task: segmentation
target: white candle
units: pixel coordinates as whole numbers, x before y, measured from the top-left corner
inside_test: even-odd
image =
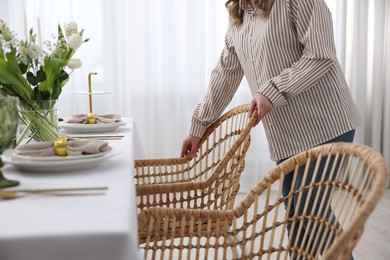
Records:
[[[25,40],[28,41],[28,34],[27,21],[26,10],[24,10],[24,26],[25,36]]]
[[[40,19],[38,16],[37,21],[37,34],[39,46],[42,50],[42,39],[41,28],[40,23]]]

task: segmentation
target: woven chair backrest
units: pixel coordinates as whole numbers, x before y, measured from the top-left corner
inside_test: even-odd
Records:
[[[316,259],[321,257],[325,259],[350,259],[352,250],[363,232],[365,222],[377,204],[384,189],[388,174],[386,164],[382,155],[367,146],[348,143],[334,143],[316,147],[292,157],[273,169],[257,183],[244,199],[231,210],[208,210],[153,208],[143,212],[138,217],[139,233],[143,238],[141,247],[145,256],[162,257],[176,256],[191,259]],[[282,191],[283,183],[290,177],[295,188],[283,196]],[[303,181],[298,185],[297,181],[299,173],[304,175]],[[293,206],[296,210],[294,214],[288,214]],[[286,231],[289,226],[290,232]],[[300,236],[301,242],[297,241]]]
[[[256,229],[262,228],[250,238],[246,245],[254,245],[253,250],[246,254],[249,258],[258,257],[274,257],[278,259],[284,259],[288,256],[295,259],[313,259],[321,256],[325,259],[350,259],[352,250],[361,236],[366,221],[381,197],[387,177],[387,169],[383,156],[365,145],[346,143],[334,143],[316,147],[293,157],[285,161],[264,177],[239,206],[235,210],[235,215],[243,216],[252,212],[251,217],[246,220],[242,217],[236,218],[242,225],[242,232],[252,233]],[[283,184],[289,177],[292,182],[292,188],[286,197],[282,195]],[[297,178],[302,173],[304,177],[299,184]],[[252,203],[252,207],[247,207],[248,203]],[[294,214],[289,210],[295,208]],[[289,226],[290,232],[286,231]]]
[[[148,166],[143,167],[139,161],[137,170],[147,173],[137,174],[139,183],[142,179],[143,184],[137,184],[138,207],[139,211],[152,207],[192,208],[197,209],[229,209],[233,208],[236,195],[240,187],[240,178],[245,166],[245,157],[250,144],[250,132],[258,115],[253,115],[249,120],[248,113],[249,105],[246,104],[233,108],[218,119],[207,129],[199,144],[197,156],[188,160],[184,158],[179,159],[165,160],[163,165],[162,161],[147,162]]]

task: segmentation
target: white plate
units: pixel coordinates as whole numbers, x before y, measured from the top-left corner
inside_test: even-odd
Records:
[[[126,122],[120,121],[121,122],[112,123],[108,123],[88,124],[84,124],[70,123],[60,122],[58,125],[60,128],[68,132],[73,133],[91,133],[108,132],[112,132],[116,130],[119,127],[126,124]]]
[[[14,157],[14,150],[7,150],[3,153],[1,157],[3,162],[10,164],[19,169],[23,171],[31,172],[48,173],[66,172],[73,171],[77,171],[95,167],[99,165],[102,161],[118,154],[120,154],[118,150],[113,149],[102,156],[98,157],[90,157],[83,159],[78,159],[76,163],[75,160],[50,160],[46,161],[40,160],[23,160]]]
[[[89,159],[87,158],[101,157],[109,153],[112,150],[111,146],[109,151],[98,153],[93,154],[81,155],[55,156],[57,155],[49,156],[36,156],[20,155],[15,152],[15,150],[11,150],[13,151],[13,156],[12,154],[13,159],[28,161],[57,161],[72,160]]]

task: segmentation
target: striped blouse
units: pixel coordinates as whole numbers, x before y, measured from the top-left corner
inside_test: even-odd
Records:
[[[273,105],[273,110],[262,119],[269,146],[271,159],[276,160],[283,159],[320,144],[358,127],[361,122],[358,110],[353,100],[337,58],[334,43],[331,13],[323,0],[276,0],[268,18],[260,18],[248,5],[244,11],[243,23],[239,26],[229,26],[225,39],[225,47],[212,74],[204,99],[195,109],[191,124],[190,135],[201,137],[208,126],[218,118],[230,102],[245,74],[253,96],[257,91],[267,97]]]

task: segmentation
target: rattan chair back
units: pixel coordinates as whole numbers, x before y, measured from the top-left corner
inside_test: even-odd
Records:
[[[231,210],[210,210],[151,208],[139,214],[138,220],[141,251],[146,259],[301,259],[350,259],[352,250],[362,234],[366,221],[378,202],[384,189],[388,174],[385,162],[381,154],[364,145],[345,143],[334,143],[316,147],[292,157],[273,169],[253,187],[243,200]],[[283,197],[281,189],[286,178],[292,178],[293,186],[297,187]],[[297,175],[303,173],[305,177],[300,186],[296,185]],[[291,207],[300,208],[293,215],[289,214]],[[297,237],[301,237],[301,243],[297,242]],[[286,231],[289,225],[290,232]]]
[[[233,208],[235,197],[240,187],[240,177],[245,165],[245,156],[250,144],[250,131],[255,122],[257,115],[249,119],[248,114],[249,105],[245,104],[232,109],[215,121],[206,131],[199,144],[197,156],[193,158],[180,158],[145,160],[135,161],[135,172],[138,212],[151,207],[191,208],[204,209],[229,209]]]

